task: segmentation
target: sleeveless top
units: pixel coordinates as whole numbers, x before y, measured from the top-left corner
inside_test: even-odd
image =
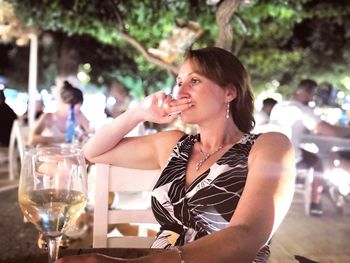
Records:
[[[180,246],[227,227],[239,201],[246,182],[248,170],[248,156],[252,146],[259,135],[253,134],[244,134],[240,140],[235,144],[215,163],[206,171],[198,177],[186,188],[185,183],[185,177],[188,160],[191,154],[193,145],[200,140],[200,134],[194,135],[184,135],[175,146],[152,192],[152,209],[155,216],[161,227],[156,239],[151,247],[156,248],[170,248],[173,246]],[[253,262],[267,262],[270,252],[268,243],[260,250]]]

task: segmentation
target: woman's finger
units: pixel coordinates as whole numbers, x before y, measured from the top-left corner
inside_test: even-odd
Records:
[[[186,111],[192,107],[192,102],[190,98],[182,98],[180,99],[171,101],[171,102],[169,105],[170,113],[169,111],[168,115],[181,115],[182,113],[182,112]]]
[[[187,98],[182,98],[174,100],[171,101],[170,106],[188,105],[191,104],[192,101],[191,98],[189,98],[185,97]]]

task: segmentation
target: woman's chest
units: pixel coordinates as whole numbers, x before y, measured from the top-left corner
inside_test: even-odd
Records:
[[[229,222],[238,204],[246,183],[247,175],[247,168],[238,170],[232,169],[223,169],[223,167],[218,167],[218,164],[213,166],[210,172],[198,176],[186,190],[183,196],[170,196],[171,202],[174,204],[179,204],[174,206],[175,216],[181,216],[186,210],[185,222],[190,221],[189,218],[195,218],[195,221],[205,218],[204,221],[211,221],[219,220],[223,222]]]
[[[192,202],[200,200],[204,201],[205,197],[212,197],[216,196],[216,198],[231,198],[228,196],[233,196],[241,194],[244,188],[246,181],[248,172],[248,168],[246,164],[244,164],[239,167],[232,167],[222,164],[214,163],[208,170],[203,173],[199,175],[196,174],[195,176],[189,179],[188,175],[185,176],[186,185],[184,194],[186,199],[191,199]]]
[[[65,133],[66,125],[66,118],[59,116],[58,116],[55,114],[53,114],[47,121],[46,126],[43,133],[44,133],[50,136],[60,136],[64,134]]]

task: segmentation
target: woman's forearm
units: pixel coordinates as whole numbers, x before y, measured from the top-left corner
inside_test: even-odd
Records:
[[[233,262],[246,263],[251,263],[259,250],[265,242],[262,239],[260,233],[254,231],[247,226],[232,226],[204,237],[194,242],[189,243],[182,248],[182,255],[185,262],[202,263],[229,263]],[[202,251],[208,251],[205,253]]]
[[[100,155],[112,149],[122,140],[124,136],[137,126],[143,120],[141,115],[137,109],[130,109],[115,119],[109,124],[102,128],[93,135],[83,147],[84,154],[87,159],[91,161],[95,157]]]
[[[180,253],[173,249],[166,250],[162,253],[158,253],[135,260],[135,262],[146,263],[161,263],[165,262],[172,263],[180,263],[181,261],[195,263],[230,263],[234,262],[241,263],[252,263],[255,258],[257,253],[266,241],[261,238],[261,234],[254,231],[247,226],[231,226],[224,230],[219,231],[199,239],[180,248]]]
[[[64,141],[64,137],[62,136],[54,136],[56,137],[37,135],[39,134],[33,134],[35,135],[31,135],[28,141],[28,144],[31,145],[47,145],[57,143],[63,143]]]
[[[253,232],[245,227],[243,226],[233,226],[223,230],[219,231],[215,233],[199,239],[180,248],[180,253],[173,249],[165,249],[164,252],[157,253],[147,256],[129,260],[117,258],[113,258],[101,255],[86,255],[72,256],[59,259],[57,263],[90,262],[111,263],[124,262],[147,263],[179,263],[183,261],[187,263],[230,263],[234,262],[241,263],[252,263],[259,249],[263,244],[261,237],[259,241],[259,233]]]

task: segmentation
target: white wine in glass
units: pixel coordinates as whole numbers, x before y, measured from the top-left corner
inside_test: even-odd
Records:
[[[25,152],[21,171],[19,187],[19,205],[26,219],[35,225],[38,230],[44,234],[47,240],[49,253],[49,263],[54,262],[58,257],[59,246],[63,233],[75,225],[77,219],[83,211],[87,200],[87,185],[86,164],[81,149],[74,147],[58,147],[42,147],[29,149]]]

